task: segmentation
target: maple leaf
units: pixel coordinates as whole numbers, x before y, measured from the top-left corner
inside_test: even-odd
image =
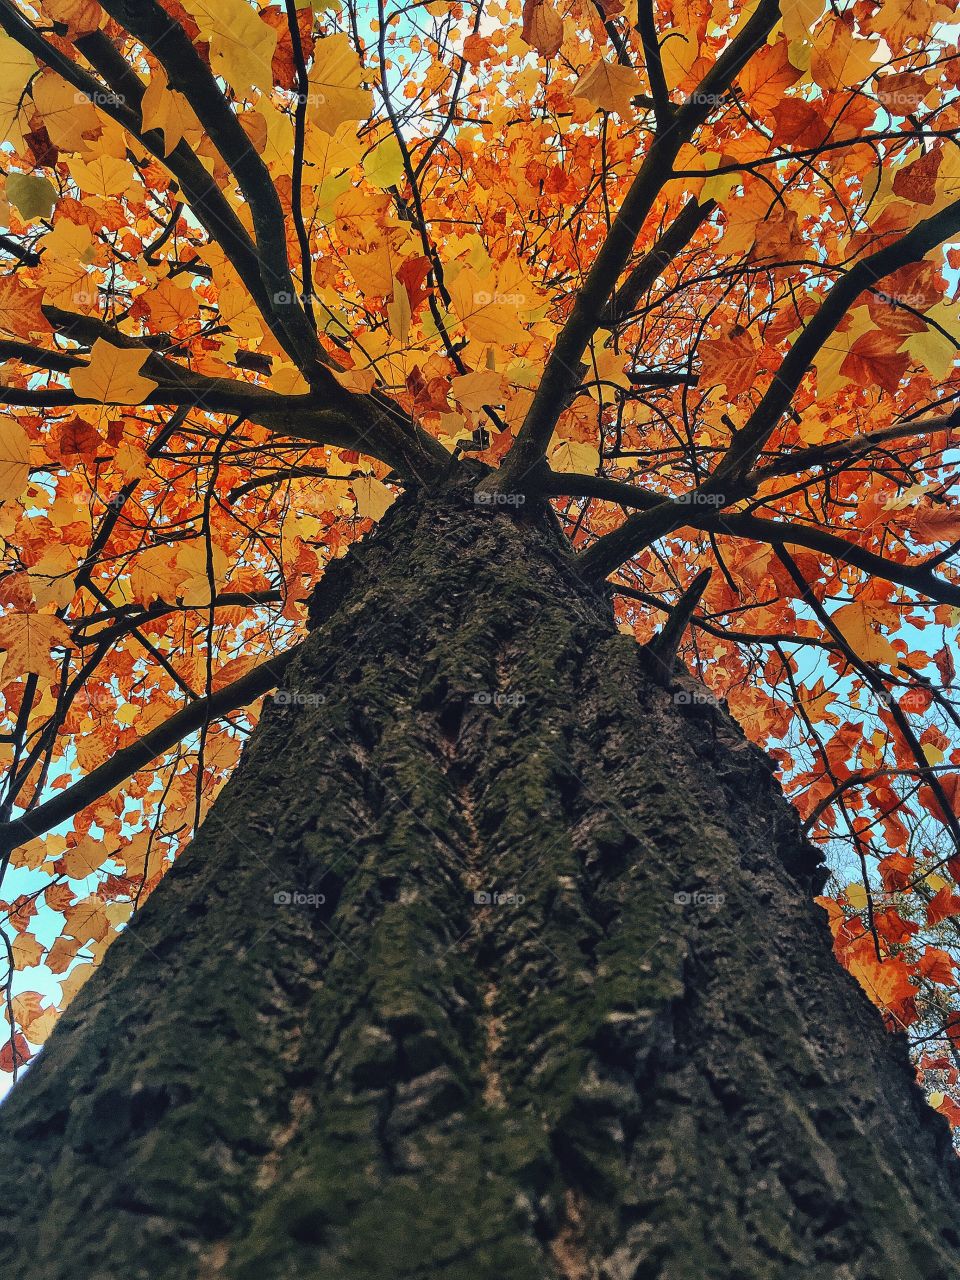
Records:
[[[881,963],[876,955],[872,938],[867,935],[860,938],[844,951],[843,958],[845,965],[861,984],[874,1002],[891,1013],[901,1026],[907,1026],[917,1019],[916,1000],[917,988],[909,981],[909,969],[903,960],[894,956],[886,956]]]
[[[563,20],[557,11],[552,0],[524,0],[522,18],[522,38],[545,58],[552,58],[560,49],[564,34]]]
[[[762,362],[761,350],[749,332],[741,330],[732,330],[727,335],[701,342],[699,352],[701,365],[700,380],[703,385],[724,385],[729,396],[733,398],[748,391],[754,384]]]
[[[40,675],[51,675],[53,668],[50,652],[53,647],[71,648],[70,632],[60,619],[48,614],[30,613],[12,613],[0,618],[0,649],[6,650],[5,675],[22,675],[30,672]]]
[[[251,86],[267,91],[272,87],[272,61],[277,42],[277,29],[270,23],[262,20],[260,13],[242,0],[185,0],[186,7],[197,23],[201,35],[208,42],[210,65],[215,74],[220,75],[236,90],[243,95]]]
[[[363,70],[346,34],[338,33],[317,41],[309,74],[308,111],[312,122],[329,134],[333,134],[339,125],[346,121],[367,119],[373,108],[373,94],[362,86]]]
[[[629,117],[633,114],[632,100],[643,92],[643,83],[635,70],[602,58],[582,74],[573,89],[574,94],[587,100],[595,111],[601,109]]]
[[[395,499],[396,495],[378,480],[373,477],[360,476],[351,483],[356,500],[358,515],[375,520],[379,520]]]
[[[21,495],[26,485],[29,472],[30,444],[29,438],[23,426],[15,418],[0,415],[0,503]]]
[[[880,627],[898,621],[896,611],[874,601],[857,601],[834,610],[832,620],[844,635],[857,655],[865,662],[896,664],[899,660],[899,656],[888,639],[880,633]]]
[[[105,404],[140,404],[159,385],[156,381],[140,375],[149,353],[140,348],[120,348],[99,337],[92,346],[89,364],[74,370],[71,375],[72,386],[78,395],[88,400]]]
[[[0,278],[0,330],[27,340],[36,334],[50,333],[50,325],[40,309],[43,295],[42,290],[23,287],[13,275]]]
[[[141,101],[141,119],[144,132],[158,130],[162,133],[164,141],[164,155],[170,155],[190,128],[199,128],[199,122],[185,97],[180,93],[169,88],[166,74],[161,66],[153,70]]]
[[[900,513],[897,517],[897,524],[904,528],[917,543],[930,544],[942,541],[952,542],[960,540],[960,507],[927,505],[913,511]]]
[[[953,894],[948,886],[943,886],[927,904],[926,909],[927,924],[933,926],[952,916],[960,914],[960,896]]]

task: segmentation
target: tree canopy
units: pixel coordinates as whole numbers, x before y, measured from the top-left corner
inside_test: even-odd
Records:
[[[0,354],[2,826],[7,1033],[0,1069],[14,1072],[47,1036],[57,1015],[191,836],[300,639],[308,593],[328,564],[369,531],[401,489],[439,488],[471,458],[482,465],[475,498],[495,512],[551,500],[584,577],[610,581],[621,627],[647,642],[682,598],[691,612],[682,657],[776,761],[785,787],[835,869],[826,896],[839,954],[895,1027],[911,1033],[934,1107],[960,1121],[960,1017],[954,995],[960,952],[960,758],[954,660],[960,593],[956,431],[960,424],[960,56],[950,6],[930,0],[638,0],[506,0],[502,3],[257,4],[255,0],[0,0]]]

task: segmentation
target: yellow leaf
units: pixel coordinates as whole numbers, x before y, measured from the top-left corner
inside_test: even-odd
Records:
[[[42,1045],[50,1035],[58,1018],[58,1011],[52,1007],[49,1007],[31,1021],[27,1037],[31,1044]]]
[[[552,449],[549,460],[551,467],[555,470],[564,472],[595,473],[600,462],[598,445],[566,440],[560,442]]]
[[[276,48],[277,32],[261,19],[257,10],[243,0],[186,0],[186,8],[197,21],[203,37],[209,41],[211,69],[242,95],[253,85],[268,93],[272,88],[271,61]]]
[[[521,344],[529,341],[530,336],[520,323],[517,304],[505,300],[513,296],[498,293],[494,284],[471,269],[467,268],[460,271],[449,286],[452,307],[471,337],[482,343],[493,345]]]
[[[17,419],[3,415],[0,419],[0,503],[21,497],[28,481],[30,444],[26,431]]]
[[[866,891],[862,883],[856,882],[852,882],[846,886],[845,892],[847,900],[854,909],[859,911],[866,908],[868,900]]]
[[[502,375],[492,370],[483,370],[455,377],[451,381],[451,390],[458,403],[465,408],[479,411],[485,405],[495,405],[503,403],[505,392],[505,382]]]
[[[208,605],[210,601],[210,583],[208,569],[207,545],[205,539],[199,538],[179,543],[175,557],[179,578],[176,584],[176,598],[183,603],[193,605]],[[214,593],[223,586],[230,570],[226,555],[217,544],[212,544],[210,559],[212,563]]]
[[[119,348],[99,337],[94,343],[88,365],[73,370],[71,377],[72,387],[83,398],[104,404],[136,405],[142,403],[159,384],[154,380],[141,376],[140,372],[150,353],[140,348]]]
[[[403,156],[397,139],[392,134],[371,151],[362,162],[363,171],[368,181],[377,188],[388,188],[399,183],[404,174]]]
[[[38,964],[43,955],[43,949],[37,938],[29,932],[21,932],[14,938],[11,946],[15,969],[20,971]]]
[[[98,154],[91,159],[89,163],[77,157],[71,157],[68,161],[68,166],[71,176],[84,194],[107,197],[125,194],[137,182],[137,174],[133,167],[127,160],[108,155]]]
[[[99,841],[87,836],[74,847],[65,849],[61,857],[61,862],[64,875],[71,879],[83,879],[97,871],[107,857],[107,852]]]
[[[100,899],[92,895],[66,908],[64,914],[66,923],[64,929],[65,934],[82,942],[90,942],[101,938],[109,931],[109,922],[104,910],[104,905]]]
[[[161,545],[154,547],[149,547],[137,555],[132,565],[130,590],[135,601],[148,605],[158,598],[171,603],[175,603],[181,572],[174,563],[172,547]]]
[[[90,144],[89,139],[99,134],[101,127],[97,112],[91,101],[55,72],[47,70],[35,80],[32,89],[33,100],[44,121],[47,132],[51,140],[59,150],[75,152],[88,150]]]
[[[393,299],[387,306],[387,318],[391,334],[396,341],[402,345],[408,345],[411,319],[411,311],[408,293],[404,285],[397,280],[393,281]]]
[[[89,963],[82,963],[74,967],[66,977],[59,979],[62,995],[60,1004],[61,1012],[68,1006],[79,990],[94,972],[95,966]]]
[[[71,602],[75,593],[74,577],[77,571],[77,556],[64,544],[53,544],[45,549],[43,555],[28,571],[36,602],[41,607],[52,602],[59,608],[63,608]]]
[[[164,135],[164,156],[169,156],[183,138],[186,129],[200,127],[196,117],[186,98],[178,92],[169,89],[167,77],[163,67],[154,69],[141,101],[141,112],[142,128],[144,132],[157,129]]]
[[[363,69],[346,33],[338,33],[317,41],[314,50],[314,60],[309,74],[308,111],[311,122],[328,134],[333,134],[338,126],[346,120],[364,121],[373,111],[373,94],[362,87]]]
[[[93,261],[95,254],[92,231],[86,224],[78,224],[59,216],[52,231],[42,237],[39,243],[44,253],[44,267],[48,266],[50,260],[65,261],[75,264],[89,265]]]
[[[378,480],[373,477],[359,477],[352,482],[353,491],[356,498],[358,515],[374,520],[379,520],[395,499],[396,495]]]
[[[643,91],[643,82],[636,71],[613,62],[601,60],[582,75],[573,88],[574,96],[585,98],[595,110],[602,109],[628,116],[632,114],[632,99]]]
[[[780,9],[784,33],[790,41],[805,41],[823,13],[825,6],[824,0],[780,0]]]
[[[855,601],[836,610],[832,615],[832,619],[859,658],[865,662],[895,664],[901,659],[888,639],[879,632],[879,626],[889,621],[889,608],[876,602],[864,601]]]
[[[16,122],[21,111],[21,99],[29,79],[37,70],[37,64],[33,56],[11,37],[2,32],[0,36],[0,136],[5,140],[16,142]]]
[[[197,318],[197,303],[194,293],[187,287],[178,286],[172,279],[164,279],[154,287],[147,290],[144,297],[154,328],[161,333],[173,330],[185,322]]]
[[[40,675],[49,675],[54,668],[49,651],[54,647],[71,648],[70,632],[60,619],[48,614],[10,613],[0,619],[0,648],[8,652],[4,672],[5,678],[19,676],[29,672]]]

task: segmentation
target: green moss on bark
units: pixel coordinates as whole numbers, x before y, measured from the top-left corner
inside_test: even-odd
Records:
[[[764,761],[719,708],[682,701],[650,681],[636,646],[613,629],[608,602],[580,584],[545,512],[481,510],[455,492],[398,501],[372,539],[327,575],[312,609],[314,632],[285,682],[311,698],[272,705],[196,840],[68,1011],[45,1053],[2,1111],[0,1189],[7,1209],[0,1260],[23,1280],[228,1278],[239,1280],[721,1280],[815,1276],[941,1280],[957,1250],[957,1171],[943,1123],[921,1102],[904,1051],[833,959],[822,913],[810,902],[818,868]],[[322,896],[317,906],[275,903],[277,892]],[[710,906],[681,900],[699,891],[723,898]]]

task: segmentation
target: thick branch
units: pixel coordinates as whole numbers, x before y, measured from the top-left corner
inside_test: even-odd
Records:
[[[919,261],[931,250],[957,234],[960,229],[960,199],[920,223],[899,240],[858,261],[830,290],[822,306],[793,345],[759,404],[732,442],[725,456],[704,487],[705,492],[716,493],[721,491],[729,476],[736,476],[754,464],[759,452],[790,404],[804,376],[825,344],[859,296],[877,282],[905,265]]]
[[[129,746],[115,753],[110,759],[77,782],[16,820],[0,825],[0,848],[4,851],[0,874],[5,870],[11,850],[66,821],[170,749],[204,723],[246,706],[278,684],[292,659],[301,647],[302,642],[282,653],[271,657],[231,684],[206,698],[199,698]]]
[[[235,177],[250,208],[258,250],[259,268],[266,294],[291,343],[299,366],[311,381],[317,376],[321,349],[310,326],[291,273],[286,248],[286,228],[282,206],[270,174],[226,100],[209,68],[205,65],[181,26],[154,0],[104,0],[103,9],[152,52],[165,69],[170,87],[185,97]]]
[[[701,205],[695,198],[690,200],[653,245],[632,270],[606,306],[600,320],[599,328],[612,328],[630,314],[669,264],[690,241],[701,225],[705,222],[716,207],[716,202],[710,199]]]
[[[553,430],[579,380],[579,368],[585,349],[600,324],[609,299],[629,259],[644,222],[671,173],[678,151],[709,114],[715,94],[728,87],[751,55],[762,44],[779,17],[778,0],[762,0],[740,34],[723,53],[692,97],[676,112],[669,127],[658,133],[618,212],[557,339],[538,388],[518,434],[499,471],[481,485],[505,492],[525,485],[542,464]]]
[[[721,535],[728,534],[773,545],[787,544],[825,553],[833,559],[850,564],[868,574],[897,584],[920,593],[937,602],[955,605],[960,604],[960,585],[944,579],[922,565],[903,564],[886,558],[850,542],[836,534],[815,526],[768,519],[746,514],[723,512],[703,516],[698,519],[687,519],[684,523],[696,528],[709,529]]]

